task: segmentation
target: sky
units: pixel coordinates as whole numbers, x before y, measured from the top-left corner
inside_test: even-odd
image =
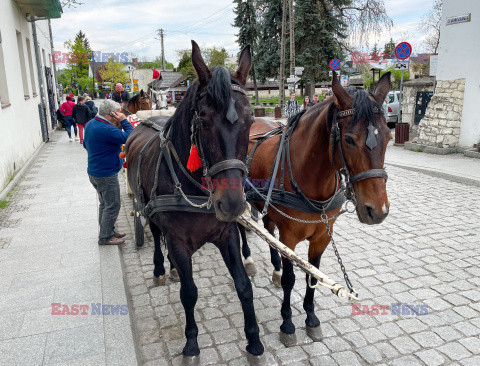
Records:
[[[61,18],[52,20],[54,47],[56,51],[66,52],[65,41],[74,39],[76,33],[81,30],[85,33],[93,50],[107,53],[114,52],[130,52],[141,60],[146,59],[151,60],[161,55],[161,48],[157,30],[161,28],[165,30],[165,58],[176,66],[179,60],[176,50],[191,48],[190,40],[194,40],[202,47],[224,47],[231,56],[239,51],[235,35],[239,29],[232,26],[235,14],[233,12],[234,6],[231,0],[79,0],[84,3],[74,8],[65,8]],[[374,43],[378,43],[379,50],[383,50],[383,45],[392,38],[395,42],[408,41],[412,45],[413,53],[424,51],[423,36],[418,29],[422,16],[433,6],[434,0],[384,0],[388,16],[393,20],[394,26],[378,35],[368,35],[368,47],[366,42],[353,45],[357,49],[365,51],[372,48]]]

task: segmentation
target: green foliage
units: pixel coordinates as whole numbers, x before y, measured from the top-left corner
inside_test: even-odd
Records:
[[[395,70],[393,65],[392,65],[388,67],[387,67],[385,71],[381,71],[380,76],[384,74],[389,71],[392,73],[393,80],[392,81],[392,90],[400,90],[401,72],[403,72],[399,70]],[[410,75],[409,71],[404,71],[403,80],[404,82],[409,80],[410,79]]]
[[[124,70],[124,66],[122,63],[114,62],[112,58],[109,61],[109,62],[100,67],[99,72],[101,77],[104,82],[110,82],[111,89],[116,83],[120,83],[124,84],[128,83],[129,79],[128,73]]]
[[[215,47],[211,48],[206,48],[202,50],[202,52],[204,59],[207,64],[208,67],[210,68],[214,66],[225,66],[225,61],[227,57],[228,59],[228,54],[224,48],[220,49],[219,50]]]
[[[89,90],[91,90],[93,86],[92,84],[92,80],[90,77],[86,76],[85,76],[83,77],[82,77],[77,80],[77,84],[80,90],[84,91]]]
[[[364,79],[364,87],[365,89],[370,90],[371,84],[373,83],[373,79],[371,77],[367,77],[365,78]]]
[[[277,78],[279,74],[280,62],[280,47],[281,31],[282,9],[282,2],[277,0],[257,0],[257,4],[259,16],[257,20],[258,28],[258,41],[254,59],[256,73],[256,77],[263,83],[269,78]]]
[[[391,38],[389,42],[384,45],[384,49],[383,53],[385,54],[387,58],[393,58],[394,56],[395,46],[396,46],[392,38]]]
[[[0,209],[3,209],[7,207],[9,203],[9,201],[7,200],[0,200]]]
[[[177,71],[182,73],[184,77],[185,77],[191,81],[195,80],[197,76],[195,70],[193,66],[191,55],[191,50],[187,49],[183,49],[185,50],[177,50],[177,54],[181,57],[177,69]]]
[[[65,70],[62,82],[63,86],[70,85],[78,87],[78,80],[84,77],[88,77],[88,67],[92,52],[86,35],[80,30],[76,35],[74,40],[72,42],[71,40],[64,42],[64,46],[69,50],[69,61]]]
[[[143,62],[136,67],[139,69],[154,69],[161,70],[163,66],[162,62],[162,58],[159,56],[157,56],[154,61],[150,62]],[[165,68],[168,70],[173,70],[175,66],[171,63],[167,61],[165,61]]]

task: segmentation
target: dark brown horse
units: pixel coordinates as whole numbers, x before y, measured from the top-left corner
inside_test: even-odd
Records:
[[[130,112],[127,114],[135,114],[137,111],[142,110],[151,110],[152,108],[152,100],[148,94],[143,91],[143,89],[142,89],[139,94],[136,95],[131,98],[128,102],[126,108],[123,108],[124,112]]]
[[[311,199],[322,201],[327,200],[339,187],[336,177],[337,173],[348,171],[352,180],[357,214],[360,221],[367,224],[379,224],[388,216],[389,205],[386,189],[386,174],[383,170],[386,147],[391,135],[380,105],[391,88],[390,73],[385,74],[380,80],[374,94],[370,94],[366,91],[353,88],[345,90],[339,83],[334,72],[332,84],[334,96],[312,107],[302,115],[290,138],[291,167],[294,179],[305,196]],[[322,223],[302,223],[285,217],[270,206],[264,220],[265,227],[273,234],[275,226],[278,227],[280,240],[293,251],[299,242],[309,240],[308,261],[318,269],[321,257],[330,240],[326,225]],[[278,135],[265,140],[255,151],[250,170],[251,179],[267,181],[282,137]],[[281,284],[284,294],[281,310],[282,319],[281,332],[292,336],[296,330],[291,318],[290,296],[295,280],[292,263],[282,257],[283,269]],[[303,306],[307,314],[306,323],[308,332],[313,338],[317,338],[320,323],[314,312],[314,289],[309,287],[307,278],[307,288]],[[312,221],[320,219],[320,214],[302,212],[273,203],[283,212],[297,219]],[[257,118],[251,128],[251,134],[257,136],[275,128],[276,124]],[[280,282],[281,264],[280,257],[276,251],[271,250],[274,273],[274,283]],[[289,174],[285,174],[285,191],[295,193]],[[334,217],[341,210],[339,208],[326,213],[330,219],[329,226],[333,231]],[[264,202],[257,202],[253,205],[260,211],[264,206]],[[278,182],[281,173],[280,168],[276,177]],[[332,129],[337,133],[332,140]],[[251,140],[249,149],[255,144]],[[312,279],[312,286],[317,282]]]
[[[192,84],[166,127],[170,132],[164,134],[172,144],[183,166],[187,166],[192,140],[198,145],[204,168],[191,173],[193,178],[202,185],[201,178],[205,173],[215,179],[231,182],[241,182],[246,168],[244,163],[247,151],[250,127],[253,121],[253,115],[244,89],[251,64],[250,47],[245,47],[240,56],[238,69],[233,75],[224,67],[220,66],[209,70],[202,58],[197,44],[192,41],[192,61],[198,76],[198,81]],[[210,196],[214,212],[210,213],[186,212],[181,210],[157,212],[150,217],[150,224],[155,241],[154,274],[157,278],[163,270],[163,256],[160,249],[160,233],[165,236],[169,257],[178,271],[181,283],[180,296],[185,312],[186,322],[185,333],[187,341],[182,353],[187,356],[194,356],[200,353],[197,341],[198,330],[194,316],[194,309],[197,299],[197,288],[194,283],[192,269],[192,255],[208,241],[217,246],[234,281],[235,287],[243,308],[245,323],[245,331],[248,342],[246,349],[250,354],[259,355],[265,350],[259,338],[259,330],[254,311],[252,286],[243,266],[240,251],[240,240],[235,219],[245,211],[245,197],[241,184],[235,186],[217,187]],[[137,200],[143,195],[147,201],[151,198],[151,192],[157,175],[159,183],[154,193],[159,197],[181,191],[188,195],[204,196],[203,191],[190,181],[179,165],[173,162],[173,168],[179,181],[175,184],[165,159],[157,166],[161,148],[156,130],[141,124],[133,130],[126,144],[128,178]],[[153,135],[157,139],[146,151],[140,167],[141,187],[137,187],[136,171],[139,166],[140,150]]]

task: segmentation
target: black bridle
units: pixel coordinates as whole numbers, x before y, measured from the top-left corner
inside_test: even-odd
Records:
[[[242,171],[242,176],[246,176],[248,172],[247,167],[244,162],[238,159],[226,159],[210,166],[205,156],[201,137],[200,126],[203,120],[199,115],[197,106],[199,100],[205,96],[206,91],[203,91],[198,94],[195,101],[194,114],[191,124],[191,144],[197,146],[200,158],[203,168],[203,176],[210,178],[219,173],[231,169],[238,169]],[[236,120],[234,120],[236,113],[234,107],[235,100],[232,97],[227,114],[227,119],[233,124]],[[231,84],[231,87],[234,92],[238,92],[247,96],[247,92],[243,88],[236,84]]]
[[[345,117],[354,115],[355,108],[337,112],[332,126],[330,139],[331,141],[331,163],[335,168],[334,161],[336,147],[338,144],[338,148],[342,166],[339,171],[345,178],[346,189],[345,190],[345,194],[347,198],[355,202],[355,192],[353,187],[353,183],[372,178],[381,178],[388,179],[388,175],[384,168],[378,169],[371,169],[360,172],[352,176],[351,175],[343,153],[341,141],[341,129],[339,123],[339,119]],[[379,114],[384,112],[374,106],[374,113]],[[370,147],[371,150],[376,146]]]

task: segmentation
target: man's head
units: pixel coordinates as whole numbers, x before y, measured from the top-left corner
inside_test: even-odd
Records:
[[[117,83],[115,87],[115,89],[118,93],[119,92],[123,91],[123,87],[121,83]]]
[[[77,98],[77,103],[80,104],[84,104],[85,100],[84,101],[84,97],[80,96]]]
[[[290,95],[290,100],[293,101],[295,100],[295,94],[293,91]]]
[[[121,120],[125,119],[125,115],[121,114],[121,106],[116,102],[112,100],[108,99],[104,101],[103,101],[99,107],[98,112],[98,114],[112,123],[118,125]],[[111,113],[115,114],[116,116],[117,117],[112,116]]]
[[[313,103],[318,103],[319,98],[318,94],[315,94],[313,97]]]

